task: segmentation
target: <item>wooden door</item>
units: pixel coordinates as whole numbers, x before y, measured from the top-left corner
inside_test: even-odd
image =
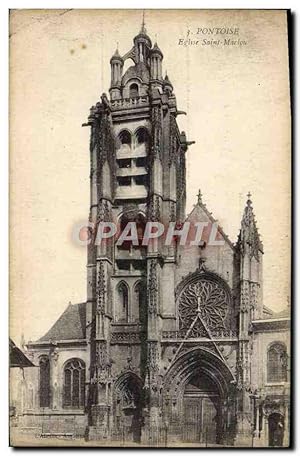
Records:
[[[185,398],[184,403],[184,413],[183,436],[183,440],[186,442],[199,442],[201,433],[201,399],[197,398]]]
[[[217,412],[216,407],[214,403],[210,397],[204,397],[202,400],[202,442],[211,444],[216,443],[217,431]]]
[[[196,397],[184,397],[184,412],[183,435],[183,441],[206,444],[214,444],[217,440],[217,408],[214,400],[209,396],[204,395]]]

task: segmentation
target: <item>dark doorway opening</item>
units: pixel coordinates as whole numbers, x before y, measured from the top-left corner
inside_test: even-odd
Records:
[[[128,373],[124,375],[119,384],[117,389],[117,393],[115,397],[114,410],[115,425],[114,428],[114,438],[127,442],[134,441],[132,442],[140,443],[141,439],[141,429],[143,424],[142,411],[142,385],[138,378],[133,374]]]
[[[278,413],[274,413],[269,416],[268,422],[269,432],[269,446],[272,447],[282,447],[283,445],[284,429],[284,419],[282,415]]]

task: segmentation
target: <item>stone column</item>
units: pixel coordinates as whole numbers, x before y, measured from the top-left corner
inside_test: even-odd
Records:
[[[289,447],[290,442],[290,438],[289,419],[289,408],[287,404],[285,406],[284,429],[283,444],[283,447]]]
[[[109,341],[107,335],[107,320],[105,314],[107,307],[107,274],[107,261],[99,258],[97,260],[97,281],[95,323],[95,338],[93,342],[93,363],[92,381],[94,392],[93,397],[93,401],[91,405],[91,421],[92,425],[89,428],[89,439],[107,439],[109,436],[109,417],[110,409],[109,400],[107,392],[111,375],[110,371],[109,352]]]
[[[262,411],[261,427],[260,434],[260,446],[264,446],[262,447],[268,446],[268,443],[266,433],[266,419],[267,419],[265,414],[263,410]]]
[[[249,395],[243,386],[240,392],[238,392],[239,396],[239,409],[237,413],[237,422],[236,431],[235,446],[247,447],[251,447],[253,443],[252,439],[253,435],[253,430],[251,424],[252,420],[252,416],[249,402],[250,402]]]
[[[148,341],[148,358],[147,363],[148,377],[149,399],[149,446],[157,446],[159,443],[159,437],[161,424],[160,403],[160,392],[161,386],[160,382],[158,362],[159,356],[159,345],[157,341],[150,340],[152,341]]]
[[[51,407],[55,410],[60,408],[61,402],[61,390],[59,378],[58,366],[58,362],[59,354],[57,348],[55,348],[50,354],[50,370],[51,374],[50,378],[51,398]]]
[[[253,432],[253,445],[254,447],[258,447],[262,445],[261,444],[259,432],[259,426],[260,412],[258,403],[256,401],[256,404],[254,408],[255,418],[255,426]]]

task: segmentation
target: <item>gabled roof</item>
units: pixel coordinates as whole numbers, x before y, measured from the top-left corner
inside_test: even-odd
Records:
[[[22,368],[27,367],[34,367],[34,365],[26,356],[15,344],[10,338],[9,340],[9,351],[10,349],[9,358],[9,363],[10,367],[18,367]]]
[[[192,210],[187,216],[185,221],[189,221],[193,215],[193,214],[196,210],[200,208],[205,214],[208,218],[212,224],[217,223],[217,228],[218,232],[224,239],[232,249],[234,249],[234,245],[218,223],[218,221],[213,217],[211,212],[207,209],[206,205],[202,200],[202,195],[200,190],[199,190],[197,202]]]
[[[67,340],[84,339],[86,334],[85,328],[86,326],[86,303],[72,304],[70,303],[63,313],[54,324],[46,334],[37,341],[39,342],[52,341]]]

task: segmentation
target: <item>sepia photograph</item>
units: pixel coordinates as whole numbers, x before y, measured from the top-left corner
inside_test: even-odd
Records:
[[[289,10],[133,9],[11,9],[9,15],[10,153],[9,186],[10,247],[9,374],[9,438],[11,447],[213,448],[291,448],[291,427],[291,148],[290,25]]]

